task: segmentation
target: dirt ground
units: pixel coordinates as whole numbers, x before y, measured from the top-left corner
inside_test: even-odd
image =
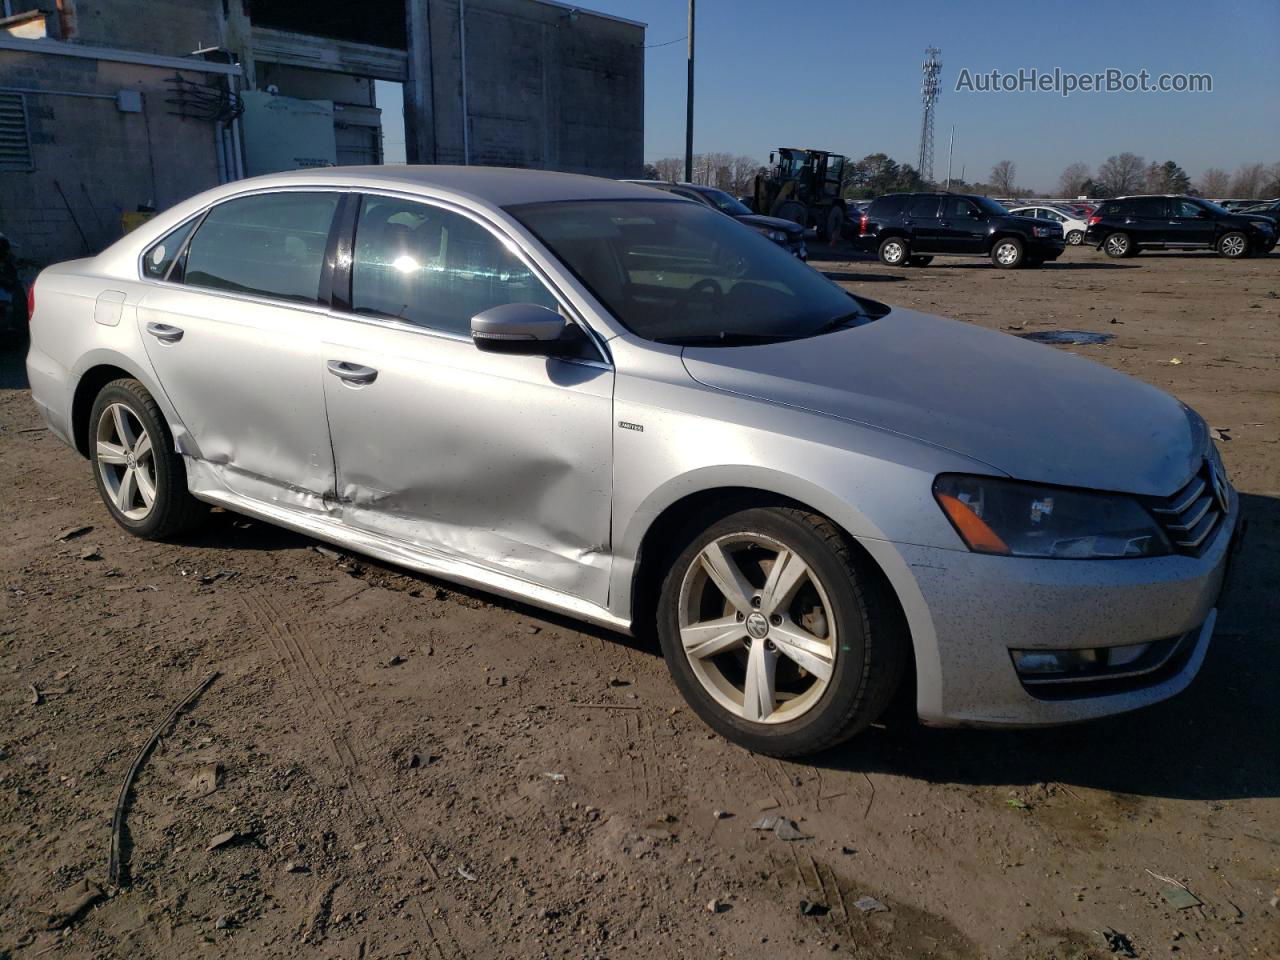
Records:
[[[1089,249],[1070,249],[1061,262],[1039,271],[999,272],[980,260],[938,260],[929,268],[897,271],[819,251],[814,264],[863,294],[1010,332],[1068,329],[1114,334],[1109,343],[1071,348],[1174,393],[1231,437],[1220,444],[1251,526],[1203,673],[1188,692],[1156,709],[1078,727],[1026,733],[877,728],[847,746],[800,764],[755,757],[712,736],[680,702],[657,652],[640,643],[373,562],[317,551],[306,538],[220,512],[202,535],[174,545],[135,541],[116,527],[96,498],[87,463],[39,428],[17,352],[3,354],[0,392],[0,957],[644,958],[1081,958],[1136,957],[1280,957],[1280,629],[1280,256],[1236,262],[1186,253],[1114,262]],[[113,809],[132,758],[174,705],[212,671],[219,674],[143,765],[129,806],[126,850],[133,883],[88,903],[85,883],[105,885]],[[789,841],[751,827],[765,813],[792,818],[806,838]],[[92,529],[63,543],[57,534],[82,525]],[[867,896],[887,909],[861,910]]]

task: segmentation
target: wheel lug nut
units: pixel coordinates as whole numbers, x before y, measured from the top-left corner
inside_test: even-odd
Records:
[[[761,604],[761,598],[758,596],[753,596],[751,601],[753,608],[759,608]]]
[[[777,614],[773,614],[770,619],[771,624],[775,626],[780,626],[782,623],[782,617]]]
[[[765,643],[766,650],[772,652],[776,651],[776,647],[773,641],[769,640],[766,640]]]
[[[744,620],[744,615],[740,611],[736,613],[736,619],[740,622]]]

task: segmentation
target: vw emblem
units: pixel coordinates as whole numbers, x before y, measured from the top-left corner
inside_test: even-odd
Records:
[[[1216,458],[1211,462],[1211,484],[1215,498],[1223,513],[1227,513],[1229,509],[1229,484],[1226,477],[1224,468],[1220,460]]]
[[[746,619],[745,623],[747,631],[750,637],[757,640],[765,638],[769,631],[769,623],[767,618],[761,613],[757,611],[750,614]]]

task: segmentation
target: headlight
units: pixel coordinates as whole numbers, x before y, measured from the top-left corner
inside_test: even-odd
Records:
[[[963,540],[975,552],[1013,556],[1076,559],[1162,556],[1172,552],[1168,540],[1149,513],[1134,499],[1123,496],[1047,487],[995,478],[946,474],[939,476],[932,487],[936,499]]]

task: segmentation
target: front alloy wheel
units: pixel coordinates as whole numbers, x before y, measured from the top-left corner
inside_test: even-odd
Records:
[[[1022,244],[1015,238],[1009,238],[999,239],[991,250],[991,258],[997,267],[1008,269],[1016,268],[1022,264],[1024,257]]]
[[[793,508],[753,508],[732,514],[696,536],[672,565],[664,583],[659,608],[659,632],[665,657],[677,686],[701,718],[725,737],[752,750],[777,756],[795,756],[822,750],[859,732],[884,710],[901,678],[907,648],[881,577],[828,520]]]
[[[1219,242],[1218,251],[1224,257],[1234,259],[1243,257],[1249,252],[1249,240],[1242,232],[1234,231],[1224,235]]]

